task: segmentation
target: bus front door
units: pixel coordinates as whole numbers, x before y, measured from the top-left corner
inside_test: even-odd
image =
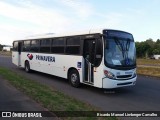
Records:
[[[83,72],[84,74],[83,81],[86,83],[90,84],[94,84],[94,65],[93,65],[95,57],[94,58],[95,54],[95,41],[97,40],[93,39],[87,39],[89,40],[84,40],[83,56],[84,58],[84,72]]]

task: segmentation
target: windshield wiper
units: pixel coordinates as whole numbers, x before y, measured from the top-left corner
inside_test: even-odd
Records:
[[[127,39],[126,47],[126,51],[128,51],[130,47],[130,39]]]
[[[122,51],[123,58],[125,58],[125,54],[124,45],[121,43],[120,42],[118,38],[116,36],[114,39],[116,44],[117,44],[118,47],[120,51]]]
[[[122,54],[126,64],[127,66],[129,64],[128,53],[130,46],[130,39],[127,39],[126,45],[125,46],[124,41],[121,43],[118,38],[114,37],[116,38],[114,38],[115,42],[120,50],[121,52],[122,50]]]

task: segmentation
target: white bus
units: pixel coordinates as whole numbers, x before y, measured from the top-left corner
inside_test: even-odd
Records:
[[[81,83],[89,85],[100,88],[114,88],[128,86],[132,86],[136,84],[136,77],[137,79],[136,70],[136,56],[135,43],[132,34],[125,32],[116,30],[104,29],[99,30],[90,30],[76,33],[56,34],[32,37],[27,39],[14,41],[13,43],[12,62],[16,65],[25,69],[26,72],[33,70],[45,73],[64,78],[69,79],[70,84],[75,87],[79,87]]]

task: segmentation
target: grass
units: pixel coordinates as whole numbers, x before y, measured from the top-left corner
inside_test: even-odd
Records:
[[[160,60],[148,59],[137,59],[137,65],[160,65]]]
[[[143,75],[152,76],[156,77],[160,77],[160,60],[148,59],[137,59],[137,67],[138,65],[137,69],[137,73]],[[149,65],[150,66],[145,66],[145,65]]]
[[[50,111],[73,111],[73,113],[75,113],[74,111],[98,111],[100,110],[95,107],[91,106],[91,105],[76,99],[72,97],[68,96],[63,93],[58,91],[55,89],[39,83],[32,80],[26,78],[12,71],[5,68],[0,67],[0,75],[7,80],[14,86],[18,89],[26,94],[46,108]],[[77,117],[79,118],[71,117],[66,117],[62,119],[66,119],[73,120],[71,119],[95,120],[99,119],[112,120],[116,120],[116,118],[114,117],[101,118],[95,117]]]
[[[140,74],[150,76],[160,77],[160,66],[159,68],[155,67],[150,67],[146,66],[148,67],[137,67],[137,73]]]
[[[0,55],[11,56],[12,56],[12,52],[10,51],[0,51]]]

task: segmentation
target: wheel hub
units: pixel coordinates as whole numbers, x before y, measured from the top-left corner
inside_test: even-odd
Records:
[[[72,74],[71,77],[72,84],[73,82],[74,84],[77,80],[77,75],[76,74]]]

